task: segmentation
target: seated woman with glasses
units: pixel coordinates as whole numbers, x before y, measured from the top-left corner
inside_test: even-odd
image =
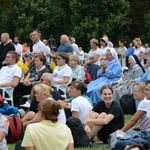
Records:
[[[54,79],[53,86],[57,88],[60,85],[62,85],[70,83],[71,79],[72,81],[71,75],[72,77],[72,70],[68,65],[69,57],[67,53],[58,53],[57,58],[57,65],[54,70],[53,73]],[[60,89],[62,92],[63,93],[67,92],[66,91],[66,87],[62,86],[61,88],[60,86]]]
[[[60,104],[58,102],[54,101],[46,100],[44,100],[40,102],[38,107],[39,111],[38,113],[41,120],[41,122],[28,125],[26,129],[23,141],[21,146],[24,147],[26,147],[26,149],[39,150],[61,150],[59,149],[66,150],[74,150],[73,142],[73,138],[70,129],[64,124],[62,124],[58,123],[58,118],[61,108]]]

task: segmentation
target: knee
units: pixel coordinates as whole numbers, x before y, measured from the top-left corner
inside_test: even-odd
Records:
[[[92,119],[94,119],[98,118],[99,114],[95,112],[95,114],[94,112],[91,116]]]
[[[104,113],[99,114],[98,118],[106,118],[107,114],[103,112]]]
[[[36,112],[30,111],[25,115],[25,118],[32,119],[34,117],[35,113]]]

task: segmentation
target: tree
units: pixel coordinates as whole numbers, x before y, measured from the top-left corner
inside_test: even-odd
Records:
[[[136,37],[143,37],[144,39],[144,34],[147,34],[148,32],[149,24],[148,22],[150,10],[149,0],[131,0],[130,15],[131,21],[130,30],[129,34],[132,39]],[[149,33],[150,35],[150,32]]]
[[[76,37],[79,44],[80,45],[84,45],[86,49],[87,48],[89,44],[90,39],[93,38],[97,38],[99,39],[104,34],[108,34],[109,38],[116,42],[121,37],[125,35],[129,29],[130,20],[128,16],[130,14],[128,14],[130,6],[128,1],[126,0],[114,0],[116,1],[110,0],[98,0],[100,1],[94,0],[90,1],[84,0],[71,0],[70,3],[70,8],[72,12],[71,17],[72,32],[72,36]]]
[[[30,32],[34,29],[38,29],[42,31],[43,37],[43,38],[47,38],[51,35],[49,34],[53,34],[57,35],[60,34],[60,31],[64,31],[65,25],[64,27],[65,22],[65,18],[66,18],[65,14],[63,10],[60,6],[61,2],[60,0],[54,0],[56,1],[50,0],[37,0],[39,1],[33,0],[27,0],[23,1],[17,0],[10,0],[9,7],[11,8],[9,12],[8,10],[6,14],[7,17],[5,25],[7,27],[9,34],[10,32],[12,36],[19,36],[24,41],[28,40]]]

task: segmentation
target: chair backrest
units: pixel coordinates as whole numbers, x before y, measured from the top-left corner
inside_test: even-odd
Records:
[[[12,106],[14,106],[13,99],[13,92],[14,88],[12,87],[5,87],[1,88],[2,90],[2,96],[4,100],[9,101],[10,101]]]

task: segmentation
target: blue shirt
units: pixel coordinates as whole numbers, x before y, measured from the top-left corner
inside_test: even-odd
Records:
[[[73,51],[73,50],[70,44],[65,44],[67,45],[60,45],[58,48],[58,52],[72,53]]]
[[[130,46],[127,50],[127,56],[129,56],[133,54],[134,52],[134,48],[130,48]]]

